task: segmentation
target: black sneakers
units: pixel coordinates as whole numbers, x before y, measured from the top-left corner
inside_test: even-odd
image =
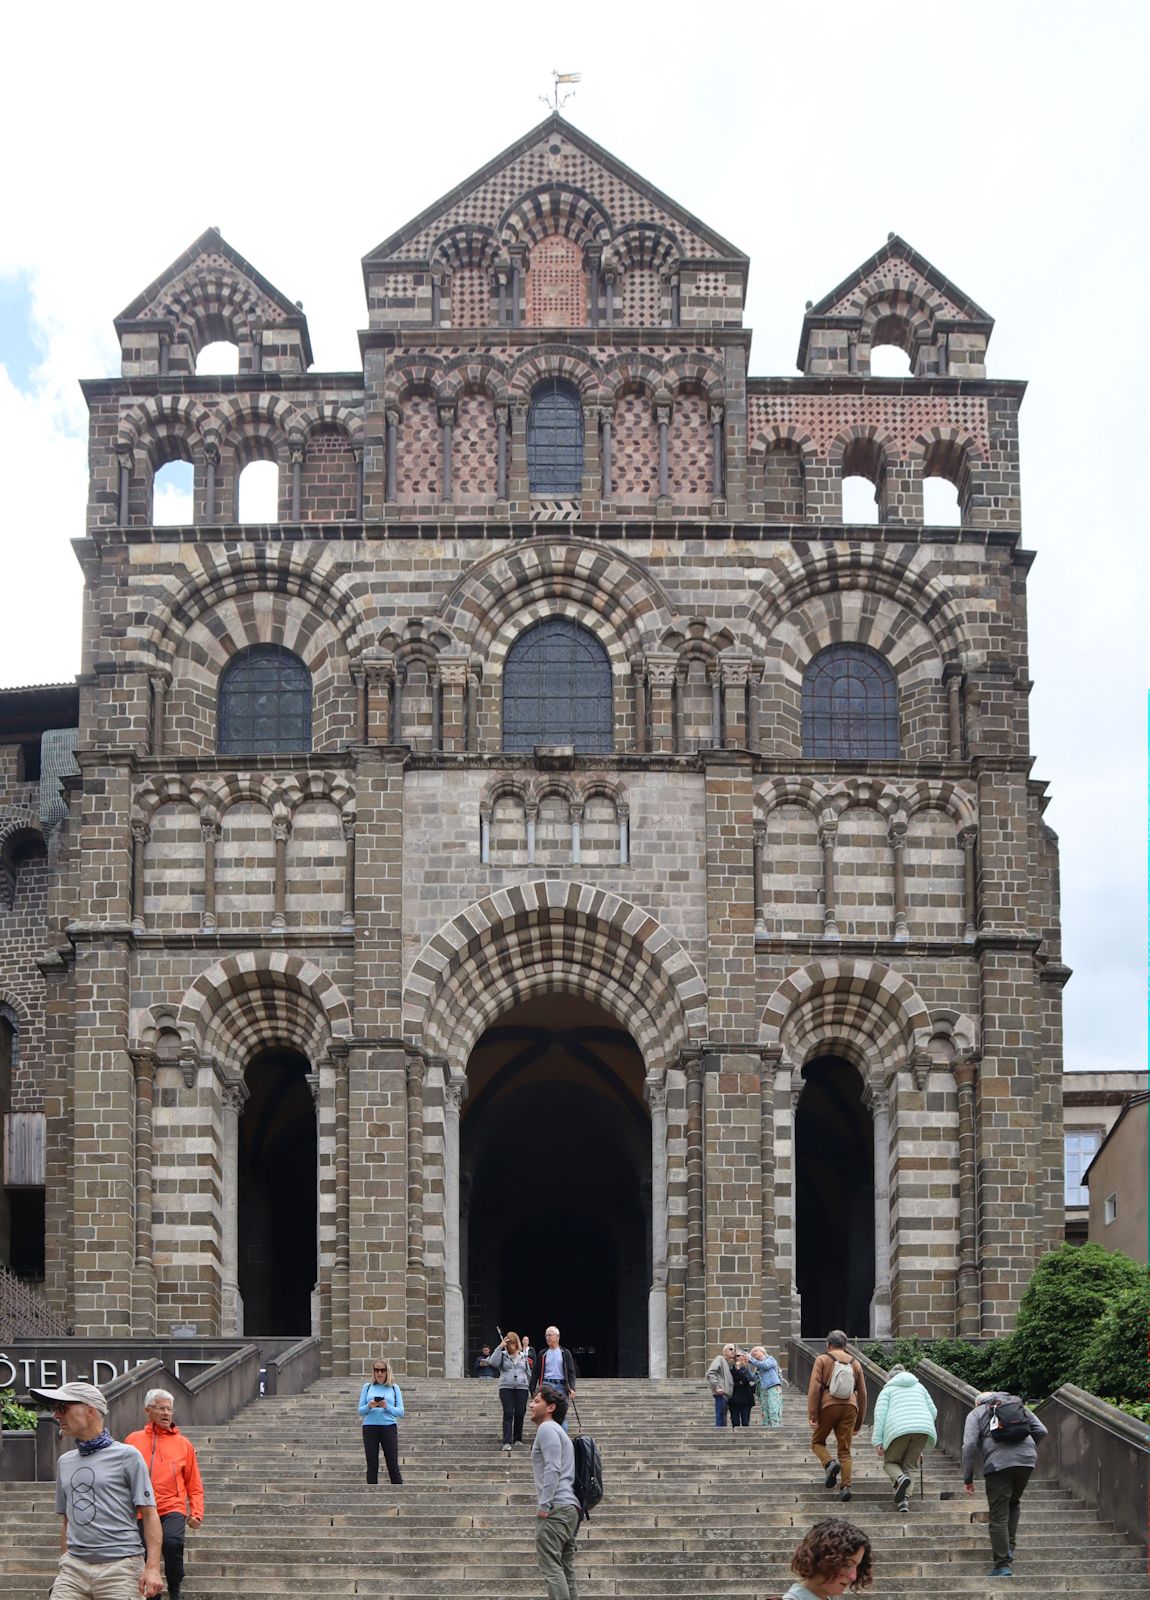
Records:
[[[824,1482],[826,1488],[833,1489],[837,1482],[840,1471],[840,1464],[836,1461],[832,1461],[825,1467]]]
[[[852,1492],[850,1486],[844,1486],[837,1495],[836,1499],[841,1502],[849,1502],[852,1498]]]

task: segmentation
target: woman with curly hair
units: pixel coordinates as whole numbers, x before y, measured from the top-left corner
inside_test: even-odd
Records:
[[[798,1546],[792,1559],[791,1568],[800,1580],[788,1589],[782,1600],[826,1600],[832,1596],[841,1596],[848,1588],[852,1591],[865,1589],[872,1582],[872,1556],[870,1540],[860,1528],[840,1518],[829,1518],[816,1523]]]

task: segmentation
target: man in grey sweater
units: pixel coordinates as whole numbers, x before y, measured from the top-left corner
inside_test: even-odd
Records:
[[[989,1507],[989,1528],[993,1561],[990,1577],[1011,1577],[1021,1499],[1037,1459],[1037,1442],[1047,1436],[1045,1425],[1013,1395],[1000,1391],[980,1394],[964,1425],[962,1465],[966,1494],[973,1494],[973,1478],[976,1463],[980,1458]],[[1025,1432],[1020,1438],[1002,1439],[1001,1434],[1008,1429],[1005,1411],[999,1411],[1007,1403],[1024,1418]]]
[[[532,1464],[538,1504],[536,1538],[537,1559],[549,1600],[578,1600],[575,1572],[575,1546],[579,1523],[579,1506],[574,1490],[575,1457],[573,1444],[563,1428],[567,1407],[566,1396],[542,1384],[530,1400],[530,1416],[537,1429],[532,1449]]]

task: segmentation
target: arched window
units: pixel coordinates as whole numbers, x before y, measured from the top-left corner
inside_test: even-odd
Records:
[[[538,386],[533,394],[528,421],[528,466],[531,497],[570,498],[581,493],[584,446],[582,406],[578,393],[569,382],[553,378]]]
[[[810,662],[803,679],[803,753],[805,757],[839,759],[897,759],[900,753],[897,687],[893,671],[881,655],[864,645],[838,644],[823,650]]]
[[[221,674],[218,702],[218,750],[223,754],[301,752],[311,749],[311,678],[306,666],[295,654],[277,645],[258,645],[237,654]]]
[[[572,745],[578,753],[605,753],[613,749],[613,703],[611,670],[606,651],[591,632],[564,617],[545,620],[521,634],[508,653],[503,678],[503,748],[508,751],[530,751],[537,745]]]

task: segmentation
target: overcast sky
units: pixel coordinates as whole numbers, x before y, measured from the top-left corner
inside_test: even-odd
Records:
[[[116,9],[27,7],[4,24],[9,65],[0,113],[4,206],[0,238],[0,465],[2,469],[0,685],[68,680],[79,667],[80,577],[68,541],[84,531],[86,414],[76,380],[119,371],[111,319],[209,224],[308,313],[317,370],[355,368],[365,312],[359,258],[383,238],[541,119],[552,67],[584,74],[568,118],[749,254],[753,374],[793,374],[802,313],[896,230],[996,318],[988,374],[1030,380],[1022,415],[1024,544],[1038,554],[1029,584],[1034,774],[1052,784],[1048,820],[1061,836],[1065,958],[1077,971],[1066,993],[1066,1065],[1077,1069],[1146,1066],[1144,720],[1147,491],[1146,0],[998,0],[961,6],[816,3],[583,7],[495,6],[279,8],[234,0],[227,10],[127,4]]]

